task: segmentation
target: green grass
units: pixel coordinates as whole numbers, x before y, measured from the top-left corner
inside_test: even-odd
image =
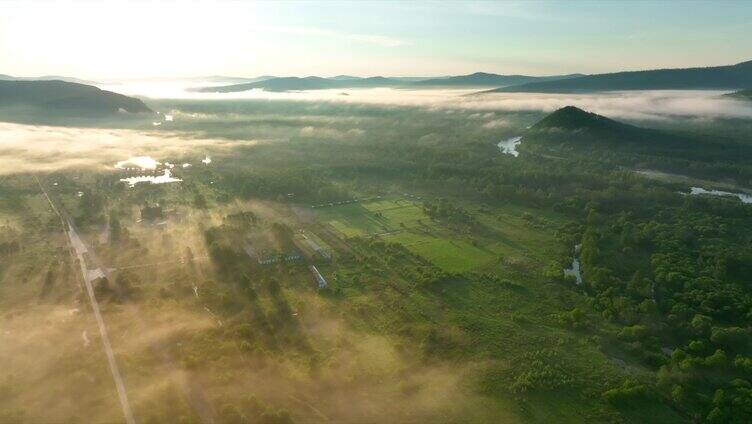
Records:
[[[566,222],[562,216],[551,213],[542,214],[540,210],[532,211],[528,209],[512,205],[504,205],[504,207],[491,210],[476,208],[469,208],[476,218],[482,224],[488,227],[490,231],[487,248],[496,253],[511,258],[530,260],[540,263],[544,263],[560,253],[560,249],[571,250],[572,246],[561,246],[560,242],[556,240],[555,235],[557,228]],[[534,213],[532,221],[524,219],[526,213]]]
[[[346,204],[320,208],[318,212],[325,222],[331,225],[345,237],[368,236],[397,230],[418,225],[418,221],[427,222],[431,220],[423,213],[421,205],[405,200],[380,200],[370,202]]]
[[[484,266],[493,261],[496,257],[491,251],[477,247],[462,239],[455,239],[438,234],[416,232],[412,231],[404,231],[384,236],[385,240],[402,244],[412,252],[430,261],[435,265],[449,272],[464,272]]]
[[[445,270],[452,272],[463,272],[481,267],[493,261],[496,257],[495,252],[486,248],[474,246],[467,238],[453,233],[432,220],[423,211],[420,205],[410,201],[401,199],[397,200],[382,200],[357,204],[340,205],[319,210],[325,221],[346,237],[382,235],[386,241],[402,244],[412,252],[426,259]]]
[[[318,235],[311,231],[305,231],[304,233],[306,237],[311,240],[324,250],[331,252],[333,251],[332,247],[327,243],[321,239]]]
[[[352,204],[340,205],[320,209],[319,212],[326,222],[339,232],[345,237],[354,237],[371,235],[389,231],[385,226],[387,222],[376,217],[375,214],[367,209],[361,204],[354,203]]]
[[[449,272],[463,272],[485,268],[494,265],[501,256],[519,262],[545,263],[564,248],[554,238],[555,228],[563,222],[562,217],[552,214],[536,217],[533,221],[524,218],[526,209],[510,205],[491,210],[474,205],[464,205],[482,225],[483,229],[471,234],[461,234],[456,230],[433,220],[424,213],[420,204],[404,199],[391,200],[381,200],[356,204],[339,205],[318,209],[321,219],[330,225],[344,238],[380,235],[387,241],[402,244],[412,252]]]

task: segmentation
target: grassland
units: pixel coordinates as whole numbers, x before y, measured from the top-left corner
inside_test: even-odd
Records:
[[[467,205],[483,225],[483,229],[470,233],[457,231],[445,224],[434,220],[424,213],[421,202],[407,198],[396,198],[324,207],[316,210],[322,220],[336,230],[343,238],[356,237],[380,237],[387,241],[401,244],[409,250],[448,272],[462,272],[485,269],[499,263],[503,258],[518,263],[532,260],[542,264],[561,251],[561,246],[553,239],[556,228],[563,223],[562,217],[555,215],[533,218],[529,210],[511,205],[502,209],[491,210],[472,204]]]

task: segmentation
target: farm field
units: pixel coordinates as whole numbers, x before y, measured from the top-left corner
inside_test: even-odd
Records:
[[[343,238],[372,236],[400,230],[403,223],[404,227],[417,225],[418,220],[428,220],[418,205],[408,201],[401,200],[380,200],[361,203],[352,203],[321,208],[316,211],[321,219],[335,229]]]
[[[554,238],[555,228],[563,222],[555,215],[552,219],[535,218],[520,207],[489,210],[477,207],[470,208],[471,213],[484,226],[481,230],[470,233],[461,233],[450,225],[433,219],[425,213],[421,204],[405,199],[393,199],[332,206],[318,210],[321,219],[335,229],[343,238],[356,237],[380,237],[387,241],[401,244],[412,252],[426,259],[448,272],[463,272],[487,268],[498,262],[501,257],[522,261],[532,260],[540,264],[550,259],[552,255],[559,253],[562,247]]]

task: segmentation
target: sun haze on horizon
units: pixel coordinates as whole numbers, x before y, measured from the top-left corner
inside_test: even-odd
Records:
[[[332,76],[337,74],[407,76],[434,76],[477,72],[541,75],[602,72],[660,67],[679,67],[730,64],[749,59],[750,51],[743,43],[727,43],[727,39],[744,39],[752,21],[752,7],[749,2],[724,2],[722,9],[713,2],[693,2],[691,7],[677,8],[677,2],[607,2],[596,4],[584,2],[334,2],[156,2],[4,1],[0,24],[0,73],[18,76],[61,75],[95,79],[109,79],[214,75],[253,76],[261,75]]]

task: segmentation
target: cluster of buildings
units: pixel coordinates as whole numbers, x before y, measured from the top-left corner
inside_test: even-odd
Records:
[[[303,259],[302,254],[298,251],[280,252],[267,249],[258,251],[252,246],[247,243],[244,247],[246,254],[257,261],[261,265],[268,265],[283,262],[295,262]]]
[[[281,263],[296,262],[306,260],[309,264],[309,268],[319,289],[327,288],[327,282],[318,269],[312,262],[318,260],[330,261],[333,257],[330,250],[321,246],[316,240],[301,231],[291,236],[277,234],[276,236],[271,232],[258,231],[247,235],[245,243],[243,247],[246,254],[260,265],[269,265]]]
[[[328,206],[332,206],[348,204],[354,203],[371,201],[381,199],[381,196],[376,196],[371,198],[357,199],[334,202],[324,203],[316,205],[312,205],[311,208],[319,208]]]

